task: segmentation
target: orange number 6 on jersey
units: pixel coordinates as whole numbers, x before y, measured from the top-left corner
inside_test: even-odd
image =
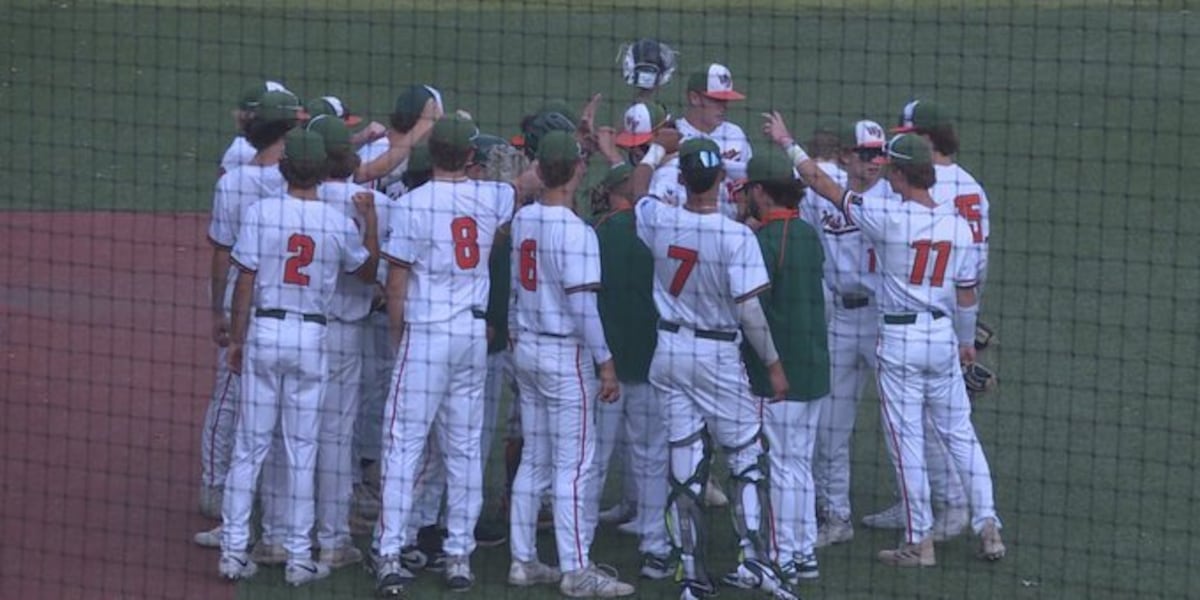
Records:
[[[477,240],[478,234],[476,221],[470,217],[457,217],[451,223],[452,234],[455,247],[455,259],[458,267],[465,270],[475,268],[481,259]]]
[[[695,250],[672,245],[668,247],[668,257],[673,259],[680,260],[681,263],[673,278],[668,291],[673,296],[678,296],[681,292],[695,266],[698,261],[698,252]]]
[[[533,239],[527,239],[522,241],[519,247],[519,279],[523,288],[529,291],[537,291],[537,267],[536,260],[537,242]]]
[[[297,233],[291,235],[288,239],[287,252],[295,254],[286,260],[283,281],[288,284],[303,286],[308,286],[311,277],[299,270],[309,265],[314,260],[315,242],[310,236]]]

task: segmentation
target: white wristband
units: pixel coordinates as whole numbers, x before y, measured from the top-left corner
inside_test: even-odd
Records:
[[[787,155],[793,162],[793,164],[798,165],[810,159],[809,155],[805,151],[799,144],[793,142],[786,150]]]
[[[666,154],[666,150],[661,145],[655,144],[651,144],[639,164],[650,166],[652,169],[656,169]]]

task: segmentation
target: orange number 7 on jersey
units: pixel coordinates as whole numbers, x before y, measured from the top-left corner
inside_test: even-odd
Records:
[[[982,224],[982,216],[980,208],[982,200],[980,194],[968,194],[955,197],[954,202],[956,208],[961,217],[967,220],[973,235],[973,242],[977,244],[984,242],[984,234]]]
[[[681,292],[695,266],[698,261],[698,251],[673,245],[668,247],[668,257],[674,259],[682,261],[673,278],[668,291],[673,296],[678,296]]]
[[[944,283],[945,272],[950,255],[952,244],[948,241],[931,242],[931,240],[920,240],[912,242],[911,247],[915,249],[916,253],[910,278],[910,285],[921,285],[924,281],[929,259],[931,247],[936,254],[933,272],[929,282],[932,287],[942,287]]]

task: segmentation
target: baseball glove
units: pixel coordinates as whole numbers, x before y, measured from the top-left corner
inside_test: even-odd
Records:
[[[979,363],[969,363],[962,366],[963,374],[966,387],[969,395],[973,398],[983,394],[995,388],[998,383],[997,377],[993,371],[987,367]]]
[[[996,335],[994,329],[982,321],[977,321],[975,333],[975,339],[974,344],[977,351],[981,351],[987,348],[995,339]]]

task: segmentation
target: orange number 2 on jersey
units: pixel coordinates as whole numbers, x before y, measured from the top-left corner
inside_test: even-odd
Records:
[[[310,236],[297,233],[291,235],[288,239],[287,252],[295,254],[286,261],[283,279],[285,283],[300,286],[308,286],[311,277],[300,271],[314,260],[315,243]]]
[[[537,242],[533,239],[527,239],[522,241],[519,247],[519,279],[523,288],[529,291],[537,291],[537,267],[536,260]]]
[[[478,234],[476,221],[470,217],[457,217],[450,222],[455,249],[455,259],[458,267],[465,270],[475,268],[480,261],[480,254],[477,240]]]
[[[931,248],[936,253],[935,262],[932,275],[930,279],[930,285],[934,287],[942,287],[944,283],[945,273],[950,255],[951,245],[949,241],[932,242],[928,240],[919,240],[910,244],[916,251],[913,267],[910,277],[910,285],[921,285],[925,278]]]
[[[958,195],[954,200],[955,206],[959,214],[969,223],[973,236],[973,241],[977,244],[984,242],[984,234],[982,224],[982,215],[980,209],[982,200],[980,195],[976,194]]]
[[[668,247],[668,257],[673,259],[680,260],[681,264],[677,270],[669,288],[669,293],[674,296],[678,296],[681,292],[695,266],[698,261],[698,252],[695,250],[672,245]]]

